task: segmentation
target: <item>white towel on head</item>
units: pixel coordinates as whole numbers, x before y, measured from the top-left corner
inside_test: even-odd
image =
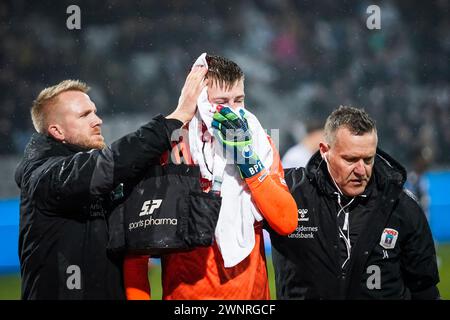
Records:
[[[205,87],[202,91],[197,100],[197,112],[189,124],[189,144],[192,158],[195,164],[199,165],[201,173],[203,178],[213,181],[214,176],[220,179],[222,178],[226,162],[226,160],[216,154],[213,141],[213,128],[211,126],[215,109],[212,104],[209,103],[208,99],[207,88]],[[208,67],[206,59],[206,53],[202,53],[193,64],[193,67],[198,65]],[[207,130],[203,132],[203,125],[206,125]]]
[[[212,181],[216,179],[222,180],[221,191],[222,203],[215,232],[216,241],[223,258],[225,267],[233,267],[246,258],[254,248],[255,243],[254,222],[264,219],[252,201],[250,191],[241,177],[238,169],[234,163],[229,163],[218,150],[221,146],[213,138],[212,118],[216,108],[208,101],[207,88],[204,88],[197,101],[198,111],[189,124],[189,145],[192,158],[195,164],[199,165],[202,177]],[[257,118],[247,110],[245,110],[253,139],[253,148],[258,155],[265,168],[269,169],[273,161],[273,152],[266,133]],[[205,52],[196,61],[194,65],[203,65],[207,67]],[[203,131],[203,122],[208,130]],[[239,116],[239,110],[233,111]]]

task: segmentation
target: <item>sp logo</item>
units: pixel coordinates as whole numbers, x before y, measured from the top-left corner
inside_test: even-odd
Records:
[[[153,200],[148,200],[144,202],[140,213],[139,216],[149,215],[153,213],[154,211],[155,210],[159,208],[162,202],[162,199],[157,199]]]

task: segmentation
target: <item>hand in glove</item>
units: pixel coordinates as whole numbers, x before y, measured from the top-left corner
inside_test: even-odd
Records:
[[[245,112],[242,108],[239,112],[242,118],[237,115],[228,107],[224,107],[219,105],[213,117],[212,125],[215,129],[215,136],[223,146],[225,154],[229,160],[231,157],[236,163],[243,178],[249,178],[257,174],[263,170],[264,166],[257,155],[254,151],[252,145],[253,142],[251,133],[246,116]]]

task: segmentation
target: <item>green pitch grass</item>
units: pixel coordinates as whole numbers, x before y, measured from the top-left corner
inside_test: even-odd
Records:
[[[442,299],[450,300],[450,243],[445,245],[438,245],[437,250],[438,259],[439,267],[440,282],[438,285],[441,295]]]
[[[443,299],[450,300],[450,244],[439,245],[437,249],[439,260],[440,283],[438,285],[441,295]],[[18,274],[13,274],[9,275],[4,275],[0,276],[0,300],[14,300],[20,298],[20,278]],[[149,272],[149,278],[152,290],[152,299],[157,300],[161,299],[162,295],[161,284],[161,270],[159,265],[154,264]],[[268,271],[270,283],[271,298],[275,300],[275,289],[273,267],[270,257],[268,257]]]

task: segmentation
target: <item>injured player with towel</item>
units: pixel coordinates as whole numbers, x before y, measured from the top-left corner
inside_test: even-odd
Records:
[[[208,83],[198,98],[197,113],[188,125],[188,139],[183,139],[171,153],[176,157],[181,154],[185,163],[200,166],[202,185],[205,192],[211,190],[219,192],[222,197],[222,203],[215,232],[215,241],[210,247],[199,247],[187,252],[171,253],[161,257],[162,275],[163,299],[172,300],[214,299],[259,300],[270,299],[263,235],[263,219],[273,230],[285,236],[293,232],[297,225],[297,206],[284,181],[284,175],[278,151],[256,117],[244,107],[244,74],[237,64],[223,57],[203,54],[193,64],[206,66]],[[124,268],[127,299],[150,299],[150,290],[147,278],[147,267],[148,257],[126,257]]]

